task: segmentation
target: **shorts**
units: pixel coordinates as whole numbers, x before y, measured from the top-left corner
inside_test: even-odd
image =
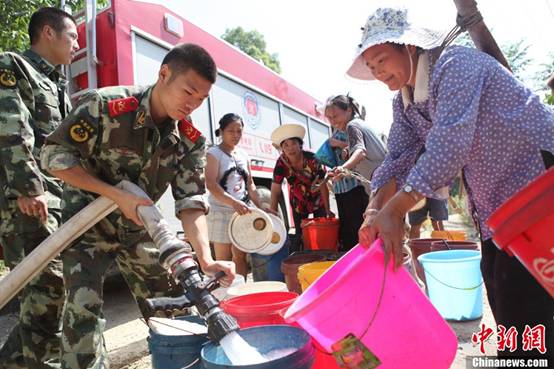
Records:
[[[229,224],[234,213],[233,209],[228,210],[223,210],[218,207],[217,210],[215,208],[211,208],[207,216],[208,234],[209,241],[213,243],[221,243],[230,244],[232,243],[228,233]]]
[[[408,213],[409,224],[412,226],[422,224],[426,220],[428,216],[435,221],[441,221],[448,220],[448,213],[447,200],[441,200],[430,198],[426,198],[426,202],[424,207],[420,209]]]

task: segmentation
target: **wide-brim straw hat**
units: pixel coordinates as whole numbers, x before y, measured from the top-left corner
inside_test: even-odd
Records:
[[[372,14],[368,18],[364,27],[362,28],[363,32],[361,42],[358,46],[353,62],[346,74],[356,79],[367,80],[374,80],[375,78],[366,64],[362,56],[363,52],[373,46],[385,43],[394,43],[404,45],[412,45],[426,50],[435,48],[441,45],[447,33],[443,31],[435,30],[418,26],[409,19],[408,10],[403,8],[379,8]]]
[[[275,147],[280,147],[281,143],[285,140],[292,138],[298,138],[304,141],[305,133],[305,129],[302,125],[296,124],[283,124],[272,132],[271,137],[272,142]]]

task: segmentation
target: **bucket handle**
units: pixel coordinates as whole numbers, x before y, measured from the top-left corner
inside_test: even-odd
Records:
[[[450,288],[457,290],[467,291],[471,291],[476,289],[483,285],[484,281],[482,278],[481,282],[476,286],[474,287],[466,287],[464,288],[460,287],[456,287],[443,282],[437,278],[432,274],[429,271],[425,270],[425,273],[432,277],[434,280],[443,285]]]
[[[182,369],[188,369],[192,367],[197,364],[200,360],[200,358],[197,358],[192,362],[183,367],[180,368]]]
[[[448,243],[444,238],[442,241],[444,245],[445,245],[448,250],[452,250]]]

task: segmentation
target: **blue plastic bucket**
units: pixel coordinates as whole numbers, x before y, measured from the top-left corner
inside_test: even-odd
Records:
[[[255,253],[250,254],[251,260],[253,279],[255,282],[262,281],[276,281],[285,282],[285,278],[283,273],[281,270],[281,264],[289,255],[289,244],[290,242],[287,238],[287,240],[281,249],[273,255],[262,255]]]
[[[180,369],[185,367],[193,369],[201,369],[200,354],[202,348],[209,340],[206,334],[185,334],[178,336],[159,335],[151,330],[148,339],[148,344],[151,355],[153,369]],[[198,316],[183,316],[175,319],[185,320],[194,323],[205,324],[204,320]]]
[[[280,350],[293,348],[297,349],[290,354],[261,364],[245,365],[232,365],[221,347],[212,343],[207,344],[202,350],[201,354],[203,369],[210,369],[236,368],[245,369],[312,369],[315,357],[315,350],[312,344],[311,337],[303,330],[299,328],[285,325],[269,325],[267,326],[258,326],[240,330],[239,334],[245,341],[264,355],[275,350]]]
[[[481,253],[475,250],[449,250],[447,251],[438,251],[420,255],[417,260],[422,264],[426,278],[428,295],[432,303],[444,319],[460,321],[481,318],[483,311],[483,281],[480,269]]]

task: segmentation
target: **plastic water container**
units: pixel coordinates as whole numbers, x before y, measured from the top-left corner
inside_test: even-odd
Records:
[[[515,255],[518,259],[554,299],[554,244],[552,240],[554,233],[554,168],[551,168],[513,196],[492,214],[487,222],[493,233],[493,239],[498,247],[511,255]]]
[[[466,235],[465,231],[455,230],[433,230],[431,233],[431,238],[436,238],[454,241],[465,241],[466,239]]]
[[[319,217],[311,219],[309,218],[302,220],[301,224],[304,249],[311,250],[329,250],[338,251],[338,243],[340,223],[338,218]]]
[[[284,245],[279,251],[271,255],[263,255],[255,253],[250,254],[251,260],[253,278],[255,282],[264,281],[276,281],[285,282],[285,277],[281,269],[281,264],[289,255],[289,246],[290,242],[287,240]]]
[[[327,256],[325,254],[317,252],[312,253],[296,253],[288,257],[283,261],[281,265],[281,269],[285,277],[285,281],[289,290],[289,291],[298,293],[298,294],[302,293],[302,290],[300,282],[298,279],[298,271],[300,267],[305,264],[317,261],[322,261],[326,260]]]
[[[220,307],[226,312],[236,318],[238,323],[241,328],[246,328],[260,325],[281,324],[286,324],[283,315],[286,310],[297,298],[298,294],[291,292],[264,292],[235,297],[231,299],[221,302]]]
[[[449,251],[437,251],[419,256],[419,260],[423,266],[426,275],[428,295],[433,304],[445,319],[460,321],[477,319],[483,315],[483,281],[480,268],[481,255],[479,251],[471,250],[451,250]]]
[[[228,290],[245,284],[245,279],[243,275],[237,274],[236,274],[234,279],[230,286],[228,287],[220,287],[212,291],[212,295],[221,301],[230,297],[228,295]]]
[[[445,240],[441,241],[436,241],[431,244],[431,252],[437,251],[458,250],[479,250],[479,246],[478,243],[470,241],[456,241]]]
[[[298,279],[301,283],[302,291],[304,291],[319,277],[336,262],[334,261],[324,261],[322,262],[316,262],[305,264],[300,267],[298,271]]]
[[[180,369],[188,366],[192,369],[201,369],[200,356],[202,348],[209,340],[206,334],[185,334],[178,336],[157,334],[151,330],[147,340],[152,359],[152,369]],[[176,318],[204,325],[204,320],[198,316],[185,316]]]
[[[284,282],[272,281],[264,281],[260,282],[250,282],[231,287],[227,291],[227,297],[228,299],[240,296],[259,293],[268,292],[287,292],[288,290],[286,285]]]
[[[201,354],[203,367],[205,369],[227,369],[231,368],[252,369],[311,369],[314,361],[314,350],[310,337],[306,332],[299,328],[285,325],[274,325],[270,326],[261,326],[245,329],[241,329],[238,333],[248,344],[256,349],[263,355],[265,355],[273,351],[278,350],[294,349],[293,352],[283,357],[260,364],[246,365],[232,365],[221,347],[212,343],[207,344],[202,350]]]
[[[397,272],[392,271],[392,262],[385,269],[382,242],[378,239],[369,250],[358,245],[341,258],[301,295],[285,314],[285,319],[289,322],[296,322],[303,328],[328,352],[332,352],[332,346],[349,334],[353,334],[370,351],[381,361],[380,369],[418,368],[435,369],[449,368],[457,352],[457,342],[456,335],[440,315],[404,268],[399,268]]]

